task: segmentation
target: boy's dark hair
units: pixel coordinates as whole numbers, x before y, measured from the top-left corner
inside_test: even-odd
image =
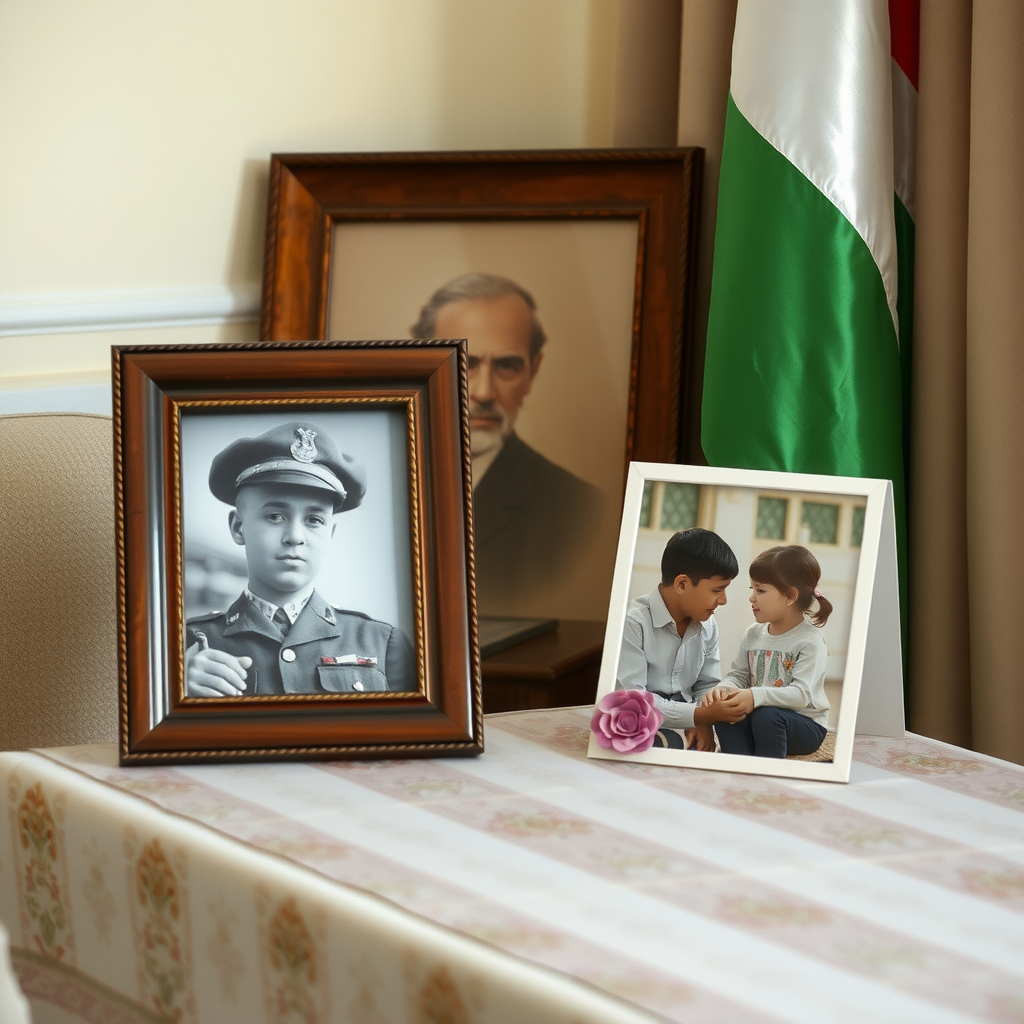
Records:
[[[738,575],[739,568],[735,554],[724,540],[713,532],[700,528],[694,528],[673,534],[667,543],[661,560],[662,585],[671,585],[679,575],[686,575],[695,586],[702,579],[720,576],[731,580]]]

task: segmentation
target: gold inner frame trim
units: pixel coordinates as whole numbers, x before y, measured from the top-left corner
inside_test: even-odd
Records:
[[[425,596],[422,557],[420,482],[416,404],[418,391],[383,390],[379,392],[358,391],[327,397],[303,397],[199,400],[165,398],[170,406],[170,449],[173,486],[173,534],[176,539],[174,564],[169,585],[174,591],[168,595],[178,612],[178,626],[174,640],[183,657],[185,614],[183,593],[180,416],[184,409],[214,408],[218,409],[323,405],[328,406],[406,406],[406,448],[409,470],[409,508],[413,587],[412,598],[416,657],[419,686],[418,691],[406,691],[333,694],[294,694],[228,697],[188,697],[184,691],[184,673],[178,681],[177,701],[188,706],[228,706],[315,702],[337,704],[388,701],[407,702],[413,693],[426,698],[426,633],[424,619]]]

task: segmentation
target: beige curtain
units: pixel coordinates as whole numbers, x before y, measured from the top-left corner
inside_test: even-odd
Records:
[[[718,180],[728,92],[736,0],[620,0],[613,139],[620,146],[680,145],[704,147],[705,161],[695,311],[695,372],[703,372],[703,342],[707,326]],[[700,409],[698,405],[689,410],[687,435],[694,440],[687,454],[689,462],[705,463],[699,444]],[[664,69],[671,65],[665,51],[674,50],[674,71],[670,82],[666,83]],[[648,60],[649,48],[658,50],[657,60]]]
[[[941,729],[954,729],[957,719],[970,713],[970,745],[985,752],[1024,763],[1024,667],[1015,643],[1021,634],[1020,576],[1024,567],[1024,292],[1024,64],[1024,5],[1018,0],[974,0],[971,29],[969,133],[950,143],[949,150],[969,150],[969,184],[966,206],[966,324],[961,345],[966,351],[966,485],[948,496],[958,504],[966,502],[967,592],[969,615],[959,602],[952,629],[961,629],[965,617],[970,623],[970,708],[949,707]],[[945,551],[920,551],[916,603],[918,614],[912,624],[936,645],[947,630],[934,620],[926,623],[925,606],[936,585],[948,585],[938,563]],[[914,674],[915,703],[927,701],[928,674]],[[933,1],[928,20],[944,29],[947,8]],[[922,302],[938,301],[936,285],[919,277]],[[963,581],[955,581],[957,594],[963,594]]]
[[[915,314],[910,511],[909,727],[916,731],[1024,764],[1024,663],[1015,641],[1024,628],[1024,600],[1018,580],[1024,571],[1024,65],[1024,2],[1009,0],[922,0],[918,154]],[[619,66],[616,94],[616,143],[634,145],[660,143],[675,101],[679,144],[704,146],[707,151],[698,288],[697,338],[706,333],[714,218],[736,0],[620,0],[620,37]],[[642,73],[621,74],[624,65],[643,65],[637,39],[664,39],[677,26],[681,35],[677,98]]]

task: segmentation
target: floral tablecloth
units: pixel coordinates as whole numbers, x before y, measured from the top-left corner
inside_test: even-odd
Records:
[[[690,1022],[1024,1022],[1024,769],[922,738],[857,740],[850,785],[784,780],[586,759],[588,709],[558,709],[487,717],[485,755],[476,759],[120,769],[113,747],[96,746],[0,755],[9,810],[0,823],[0,918],[9,928],[18,978],[36,1006],[55,1004],[74,1021],[447,1023],[636,1021],[662,1018]]]

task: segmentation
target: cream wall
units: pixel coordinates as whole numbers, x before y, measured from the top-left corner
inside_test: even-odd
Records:
[[[617,0],[210,0],[155,4],[126,0],[5,2],[0,9],[0,333],[0,389],[104,379],[111,343],[254,339],[254,316],[261,273],[268,159],[270,152],[599,146],[610,144]],[[126,321],[137,325],[127,330],[81,329]]]

